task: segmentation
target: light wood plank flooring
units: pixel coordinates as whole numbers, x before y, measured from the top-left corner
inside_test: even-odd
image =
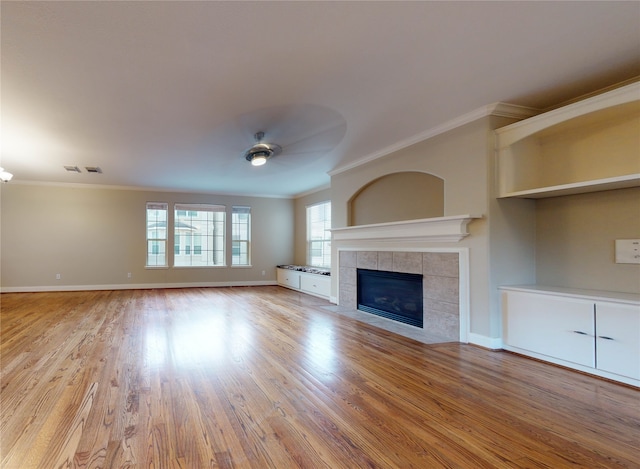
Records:
[[[75,467],[142,468],[485,468],[640,467],[640,390],[517,356],[456,343],[425,345],[330,312],[329,302],[278,287],[251,287],[87,292],[1,294],[1,468],[8,469]]]

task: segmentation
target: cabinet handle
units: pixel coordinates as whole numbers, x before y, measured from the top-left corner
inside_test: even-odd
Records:
[[[615,340],[611,337],[605,336],[598,336],[599,338],[607,340]]]
[[[588,335],[587,333],[582,331],[575,330],[572,332],[582,335]]]

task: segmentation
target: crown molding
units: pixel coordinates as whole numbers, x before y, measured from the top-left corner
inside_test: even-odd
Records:
[[[507,117],[521,120],[534,116],[540,113],[538,109],[501,102],[497,102],[477,109],[413,136],[346,165],[334,169],[328,172],[331,177],[370,162],[415,144],[434,137],[482,118],[490,116]]]
[[[250,194],[233,192],[217,191],[192,190],[186,189],[177,189],[157,187],[129,186],[99,184],[56,182],[29,180],[18,180],[12,179],[12,182],[5,184],[17,185],[53,187],[83,189],[100,190],[133,191],[144,192],[171,193],[213,195],[254,198],[294,199],[300,196],[264,194]]]

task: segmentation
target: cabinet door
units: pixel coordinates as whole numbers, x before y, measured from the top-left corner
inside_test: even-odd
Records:
[[[596,306],[596,332],[597,368],[602,370],[640,380],[640,307],[632,305],[598,302]]]
[[[313,274],[307,275],[301,275],[301,289],[306,292],[316,295],[328,298],[330,295],[330,279],[331,278]]]
[[[286,269],[277,269],[277,283],[281,285],[296,289],[300,289],[300,273],[297,271]]]
[[[519,292],[503,292],[503,312],[505,316],[505,342],[509,345],[570,362],[595,368],[594,311],[594,302],[585,300]]]

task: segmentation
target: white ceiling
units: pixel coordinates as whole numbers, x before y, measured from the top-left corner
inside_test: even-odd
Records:
[[[498,101],[542,109],[640,75],[640,2],[331,2],[214,2],[136,2],[122,1],[68,2],[2,2],[1,7],[1,61],[2,165],[20,181],[92,184],[251,195],[295,196],[329,184],[328,171],[348,166],[455,118]],[[257,169],[242,158],[257,131],[265,131],[267,139],[284,147],[283,153]],[[85,166],[100,166],[103,174],[87,174]],[[65,172],[64,165],[78,165],[82,174]]]

